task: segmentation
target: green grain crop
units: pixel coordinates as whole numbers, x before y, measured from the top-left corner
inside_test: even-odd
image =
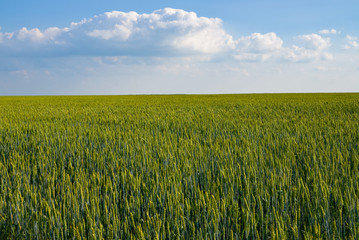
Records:
[[[105,96],[0,97],[0,239],[321,239],[359,239],[359,94],[256,94],[252,95]]]

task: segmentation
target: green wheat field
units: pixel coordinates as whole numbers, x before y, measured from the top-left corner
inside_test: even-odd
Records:
[[[0,97],[0,239],[359,239],[359,94],[265,94],[219,95],[93,96],[4,97]]]

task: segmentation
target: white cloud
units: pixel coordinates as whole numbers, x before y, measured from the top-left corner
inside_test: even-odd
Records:
[[[187,57],[201,61],[209,61],[215,57],[222,59],[234,58],[239,61],[248,62],[262,62],[271,60],[308,61],[329,59],[333,58],[327,51],[330,45],[330,38],[324,38],[317,34],[302,35],[297,37],[299,44],[291,47],[285,47],[282,39],[273,32],[265,33],[253,33],[248,36],[243,36],[236,40],[222,28],[222,19],[214,18],[200,17],[195,13],[177,9],[165,8],[148,14],[144,13],[112,11],[72,24],[67,28],[54,27],[41,30],[37,28],[29,29],[24,27],[14,33],[0,33],[0,52],[5,56],[19,56],[23,54],[41,56],[69,56],[73,55],[82,56],[116,57],[123,56],[141,57],[145,56],[154,57]],[[355,40],[350,40],[351,46],[356,46]],[[112,63],[112,60],[103,60],[104,63]],[[334,29],[322,32],[334,33]]]
[[[230,35],[226,34],[224,30],[220,26],[220,25],[216,23],[210,28],[201,29],[194,32],[190,31],[183,36],[177,38],[173,41],[172,46],[178,49],[185,49],[197,51],[199,52],[212,54],[219,53],[223,51],[230,50],[235,48],[235,43]]]
[[[333,55],[327,52],[322,51],[317,49],[313,49],[304,47],[301,47],[294,45],[292,47],[288,48],[284,48],[279,54],[280,58],[291,61],[292,62],[303,62],[319,60],[331,60],[333,59]]]
[[[20,40],[25,40],[30,39],[32,41],[37,41],[43,38],[44,38],[44,34],[37,28],[29,30],[26,29],[28,28],[23,27],[22,30],[21,28],[17,34],[17,39]]]
[[[217,53],[225,50],[234,48],[235,44],[231,36],[224,31],[221,20],[216,18],[211,18],[199,17],[193,12],[188,12],[181,10],[167,8],[148,14],[138,14],[134,12],[125,13],[116,11],[106,13],[94,18],[91,23],[95,29],[87,33],[90,37],[101,38],[107,40],[116,40],[120,42],[124,42],[155,47],[185,50],[203,53]],[[85,26],[87,23],[83,23]]]
[[[290,47],[283,47],[283,41],[274,33],[261,34],[259,33],[255,33],[249,36],[241,37],[238,41],[237,52],[234,57],[236,59],[240,61],[251,62],[263,62],[271,59],[275,59],[280,61],[285,60],[292,62],[298,62],[322,60],[330,60],[334,58],[330,53],[326,52],[330,45],[330,38],[323,38],[316,34],[301,35],[296,38],[302,46],[294,45]]]
[[[318,50],[322,50],[328,48],[330,45],[330,39],[328,38],[322,38],[321,36],[314,33],[306,35],[301,35],[297,37],[301,43],[303,43],[307,49]]]
[[[269,32],[271,33],[262,34],[258,33],[254,33],[249,36],[241,37],[238,41],[238,47],[240,51],[251,52],[258,52],[256,53],[269,52],[274,51],[279,49],[282,47],[283,41],[273,32]]]
[[[327,51],[331,44],[329,38],[324,38],[317,34],[313,33],[312,34],[300,35],[296,37],[298,41],[302,46],[293,45],[293,46],[287,48],[283,48],[279,54],[280,58],[294,62],[303,62],[323,60],[333,60],[334,56]]]
[[[320,34],[333,34],[334,35],[340,33],[335,29],[329,29],[331,30],[327,29],[322,29],[324,30],[320,30],[319,33]]]
[[[25,27],[21,28],[16,34],[16,39],[22,41],[29,40],[33,42],[39,42],[48,41],[57,42],[56,40],[59,35],[65,32],[69,31],[69,29],[67,28],[59,29],[61,28],[53,27],[49,28],[43,31],[42,31],[37,28],[31,29],[29,30]]]
[[[345,46],[346,49],[359,49],[359,45],[358,38],[353,36],[347,35],[346,38],[347,40],[347,44]]]
[[[108,40],[112,38],[115,38],[123,41],[128,39],[131,34],[131,32],[129,29],[122,25],[116,24],[114,27],[114,29],[108,30],[97,30],[99,29],[93,30],[94,31],[88,33],[89,36],[94,37],[102,38],[106,40]]]
[[[245,36],[238,39],[237,44],[237,53],[233,56],[240,61],[255,62],[259,61],[260,62],[266,61],[272,57],[282,48],[283,42],[274,32],[264,34],[258,33],[254,33],[249,36]]]
[[[32,44],[43,44],[47,45],[46,51],[53,49],[56,53],[60,50],[51,45],[66,45],[67,48],[60,49],[64,54],[67,50],[68,53],[83,55],[124,55],[147,56],[151,55],[160,56],[169,56],[199,54],[216,54],[235,49],[236,44],[231,35],[227,34],[222,25],[222,21],[217,18],[198,17],[195,12],[188,12],[178,9],[165,8],[149,14],[139,14],[135,12],[123,12],[115,11],[102,14],[89,19],[84,19],[77,23],[72,23],[69,28],[61,28],[53,27],[42,31],[38,28],[28,29],[24,27],[15,33],[13,38],[6,44],[12,46],[12,49],[31,51]],[[4,42],[4,34],[0,34],[0,40]],[[33,51],[42,51],[37,46]]]

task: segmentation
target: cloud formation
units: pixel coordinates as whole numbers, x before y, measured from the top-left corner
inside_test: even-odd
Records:
[[[320,30],[319,33],[320,34],[324,34],[322,35],[327,34],[333,34],[334,35],[338,33],[339,32],[335,29],[329,29],[331,30],[327,29],[322,29],[324,30]]]
[[[302,35],[298,36],[299,41],[304,44],[305,48],[313,50],[322,50],[328,48],[330,45],[330,39],[328,38],[324,38],[319,35],[312,33],[314,34]]]
[[[69,29],[67,28],[61,29],[56,27],[52,27],[45,30],[43,32],[36,28],[28,30],[26,27],[22,27],[15,35],[18,41],[27,41],[43,43],[60,43],[57,41],[57,37],[63,33],[69,31]],[[11,40],[12,36],[8,38]]]
[[[59,45],[61,45],[61,50],[66,50],[73,53],[81,55],[85,53],[91,55],[158,55],[197,54],[201,53],[208,54],[212,54],[221,53],[235,48],[235,42],[230,35],[226,33],[222,26],[222,21],[217,18],[198,17],[195,12],[187,12],[183,10],[167,8],[155,11],[150,14],[139,14],[135,12],[130,12],[126,13],[117,11],[109,12],[94,17],[90,19],[85,19],[77,23],[72,23],[69,28],[61,28],[53,27],[42,31],[36,28],[32,29],[23,28],[14,33],[1,33],[0,38],[1,42],[8,47],[14,48],[30,47],[39,52],[38,45],[47,46],[51,46],[55,51],[59,49]]]
[[[284,41],[273,32],[265,33],[253,33],[248,36],[243,36],[236,40],[224,30],[221,19],[215,18],[199,17],[195,12],[188,12],[180,9],[164,8],[148,14],[141,14],[134,12],[123,12],[117,11],[107,12],[89,19],[84,19],[65,28],[52,27],[42,30],[37,28],[29,29],[24,27],[13,33],[0,33],[0,53],[5,56],[37,55],[56,56],[70,56],[74,55],[83,56],[138,56],[167,57],[190,56],[205,56],[209,57],[224,56],[242,61],[266,61],[270,59],[297,61],[306,61],[322,59],[330,59],[330,54],[326,52],[330,45],[330,38],[324,38],[317,34],[299,35],[297,39],[301,46],[284,47]],[[321,30],[323,34],[334,34],[337,30]],[[356,43],[352,41],[352,45]]]
[[[263,34],[258,33],[254,33],[249,36],[243,37],[241,37],[238,41],[238,47],[240,51],[244,51],[257,53],[261,53],[270,52],[278,50],[282,47],[283,41],[273,32],[269,33]]]
[[[280,50],[282,47],[283,42],[275,33],[271,32],[271,33],[262,34],[258,33],[254,33],[249,36],[242,37],[237,40],[237,50],[234,56],[236,60],[243,61],[252,62],[261,61],[265,61],[274,56],[276,52]]]
[[[359,49],[359,45],[358,38],[353,36],[348,35],[346,36],[347,44],[345,46],[346,49],[354,49],[358,50]]]
[[[235,56],[236,59],[242,61],[265,61],[269,59],[275,59],[283,61],[298,62],[318,60],[330,60],[334,57],[326,51],[330,45],[330,38],[323,38],[319,35],[315,34],[302,35],[295,37],[302,46],[294,45],[290,47],[283,47],[283,42],[274,32],[265,34],[255,33],[250,36],[239,38],[237,46],[237,53]]]
[[[334,58],[333,55],[328,52],[320,50],[320,49],[309,49],[305,47],[301,47],[294,45],[289,48],[283,48],[281,52],[280,53],[280,58],[283,59],[293,62],[305,62],[319,60],[331,60]]]

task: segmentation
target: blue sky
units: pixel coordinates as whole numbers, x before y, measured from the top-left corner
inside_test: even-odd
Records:
[[[359,92],[359,2],[351,0],[336,1],[332,0],[292,1],[285,0],[193,1],[85,1],[5,0],[0,2],[0,95],[134,94],[175,93],[237,93],[260,92]]]

